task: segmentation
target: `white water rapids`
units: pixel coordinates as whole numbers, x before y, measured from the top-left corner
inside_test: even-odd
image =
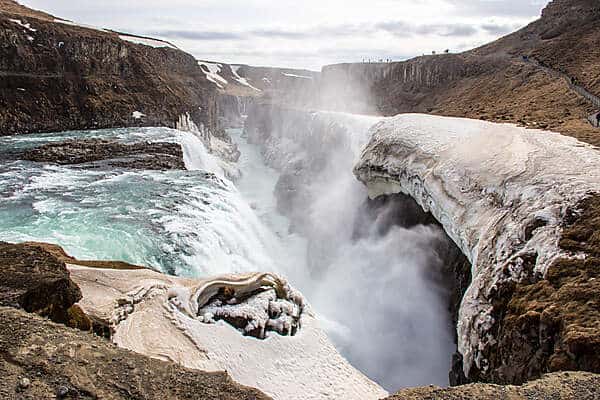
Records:
[[[271,271],[285,275],[310,301],[339,350],[356,367],[390,391],[406,386],[429,384],[445,385],[453,348],[451,327],[442,289],[430,282],[425,271],[441,262],[432,247],[442,236],[440,229],[421,226],[409,229],[395,227],[383,235],[373,226],[359,239],[351,237],[358,214],[348,211],[348,207],[357,207],[367,198],[364,189],[355,181],[350,167],[333,187],[323,188],[323,200],[317,205],[307,205],[307,210],[323,219],[323,225],[338,239],[322,244],[331,250],[318,278],[308,270],[307,240],[298,234],[289,234],[289,221],[277,213],[273,192],[279,176],[276,171],[266,166],[258,147],[247,143],[240,130],[229,131],[242,153],[240,164],[243,176],[234,184],[223,178],[216,162],[193,134],[162,128],[142,128],[21,136],[0,139],[0,149],[15,151],[48,142],[74,137],[99,137],[130,141],[176,141],[183,146],[187,171],[138,171],[114,169],[85,169],[75,166],[58,166],[6,159],[0,163],[0,240],[12,242],[41,241],[59,244],[70,254],[81,259],[123,260],[131,263],[150,266],[170,274],[198,277],[237,272]]]

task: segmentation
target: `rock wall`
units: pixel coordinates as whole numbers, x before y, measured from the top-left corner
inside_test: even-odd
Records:
[[[491,64],[487,65],[476,63],[461,55],[449,54],[445,55],[418,57],[404,62],[384,63],[343,64],[323,67],[321,80],[320,101],[322,108],[348,112],[390,115],[410,111],[426,111],[434,105],[436,91],[446,87],[453,82],[495,67]]]
[[[219,126],[223,128],[242,128],[250,107],[253,102],[258,100],[256,96],[238,96],[226,94],[220,94],[218,97],[218,110]]]
[[[74,24],[57,22],[53,17],[24,8],[9,0],[0,2],[0,123],[2,135],[36,132],[133,126],[160,126],[175,127],[180,115],[188,113],[194,122],[213,132],[217,131],[217,93],[192,56],[174,48],[147,46],[120,39],[118,34],[108,31],[81,27]]]
[[[372,196],[394,193],[408,194],[436,218],[471,262],[473,279],[460,307],[458,329],[459,348],[466,377],[471,380],[504,383],[521,383],[551,371],[577,369],[600,372],[597,329],[600,319],[595,305],[589,303],[598,290],[594,281],[596,259],[595,244],[588,244],[596,225],[590,219],[593,213],[587,205],[600,188],[600,175],[595,172],[600,163],[597,149],[555,133],[527,130],[513,126],[471,120],[408,114],[383,121],[373,128],[371,140],[355,169],[356,176],[367,185]],[[569,290],[577,291],[577,296],[569,295]]]
[[[594,145],[600,145],[600,140],[595,129],[587,124],[585,118],[597,109],[566,82],[524,61],[522,56],[531,56],[577,80],[589,92],[598,95],[600,91],[599,69],[600,51],[596,44],[600,35],[600,6],[594,0],[553,0],[544,10],[540,19],[513,33],[481,47],[458,54],[443,54],[418,57],[407,61],[382,64],[377,63],[345,64],[324,67],[319,89],[315,95],[321,101],[310,103],[316,108],[391,116],[406,112],[417,112],[512,123],[557,131]]]

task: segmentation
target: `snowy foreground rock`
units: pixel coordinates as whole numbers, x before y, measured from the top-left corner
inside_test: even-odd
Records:
[[[111,327],[113,341],[119,346],[154,358],[175,362],[184,366],[204,371],[227,371],[236,382],[257,388],[276,399],[378,399],[388,395],[383,389],[354,368],[336,351],[300,294],[278,276],[262,273],[219,277],[203,280],[172,277],[149,270],[122,270],[100,269],[68,265],[71,277],[81,289],[83,298],[78,304],[88,316]]]
[[[461,304],[458,326],[458,348],[463,357],[464,369],[467,376],[472,369],[485,372],[489,364],[486,349],[498,341],[492,332],[499,310],[494,310],[494,302],[501,298],[504,285],[511,282],[520,282],[527,277],[541,279],[558,258],[577,258],[578,254],[568,254],[560,248],[559,243],[566,219],[583,199],[600,190],[600,154],[597,149],[571,138],[545,131],[529,130],[511,125],[490,123],[482,121],[411,114],[407,114],[384,120],[371,129],[372,137],[355,168],[355,175],[367,185],[371,197],[394,193],[404,193],[411,196],[440,222],[445,230],[471,262],[473,280]]]

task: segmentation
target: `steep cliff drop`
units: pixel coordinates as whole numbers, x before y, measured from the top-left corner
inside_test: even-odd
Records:
[[[408,197],[396,196],[369,202],[366,188],[352,175],[352,169],[369,137],[368,129],[382,118],[331,112],[310,112],[278,106],[254,104],[244,127],[249,140],[261,148],[266,161],[281,173],[274,189],[278,210],[291,219],[291,231],[307,239],[306,264],[298,261],[285,273],[311,301],[337,347],[352,363],[389,390],[422,384],[447,385],[452,354],[455,350],[451,318],[469,278],[460,266],[461,254],[438,227],[434,219],[426,214]],[[452,298],[451,293],[458,293],[456,300]]]
[[[82,25],[27,8],[11,0],[1,0],[0,8],[0,82],[0,136],[18,134],[121,127],[160,126],[192,131],[203,141],[208,151],[215,154],[229,165],[223,165],[227,175],[234,176],[239,174],[232,165],[239,155],[220,125],[218,117],[218,88],[194,58],[168,42]]]
[[[442,54],[422,56],[400,62],[386,63],[338,64],[324,67],[320,79],[320,86],[311,105],[315,108],[362,113],[376,113],[391,116],[401,113],[422,113],[487,120],[497,122],[508,122],[532,128],[547,129],[565,134],[594,145],[600,145],[598,130],[588,122],[587,117],[598,110],[599,104],[582,95],[579,87],[596,96],[600,96],[600,82],[595,78],[599,75],[600,53],[596,44],[600,35],[600,5],[595,0],[552,0],[544,9],[540,19],[517,31],[481,47],[455,54]]]
[[[465,375],[470,379],[507,383],[521,383],[546,372],[567,369],[582,369],[599,373],[597,318],[589,301],[597,295],[595,250],[587,245],[590,220],[582,218],[596,208],[600,177],[600,156],[596,148],[558,134],[478,121],[407,114],[384,121],[373,128],[372,137],[355,169],[357,177],[366,184],[372,197],[394,193],[408,194],[437,219],[473,265],[473,278],[460,307],[458,326],[458,348],[462,355]],[[577,290],[578,296],[567,296],[568,290]]]

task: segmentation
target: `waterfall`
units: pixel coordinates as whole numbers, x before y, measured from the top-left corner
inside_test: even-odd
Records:
[[[176,275],[201,277],[224,273],[247,272],[261,270],[278,272],[268,249],[273,243],[272,233],[266,228],[233,184],[219,174],[219,169],[199,138],[190,133],[163,128],[132,128],[126,129],[74,132],[1,138],[0,147],[6,149],[36,146],[47,142],[75,138],[99,138],[114,139],[126,142],[153,141],[172,141],[182,144],[187,171],[151,171],[114,168],[87,169],[76,166],[47,165],[18,160],[0,164],[0,240],[13,242],[28,241],[41,241],[59,244],[72,255],[81,259],[119,260],[152,267]]]
[[[246,129],[249,138],[262,146],[267,162],[282,171],[276,190],[278,208],[293,220],[293,228],[308,240],[306,261],[287,272],[292,282],[302,290],[316,310],[337,347],[355,366],[389,390],[424,384],[447,385],[452,353],[455,349],[453,328],[448,307],[448,292],[440,279],[445,251],[452,246],[444,233],[437,225],[423,225],[429,219],[411,199],[402,199],[375,206],[368,201],[367,189],[353,176],[353,167],[369,137],[369,129],[382,118],[330,112],[310,113],[285,109],[255,107],[249,118]]]

